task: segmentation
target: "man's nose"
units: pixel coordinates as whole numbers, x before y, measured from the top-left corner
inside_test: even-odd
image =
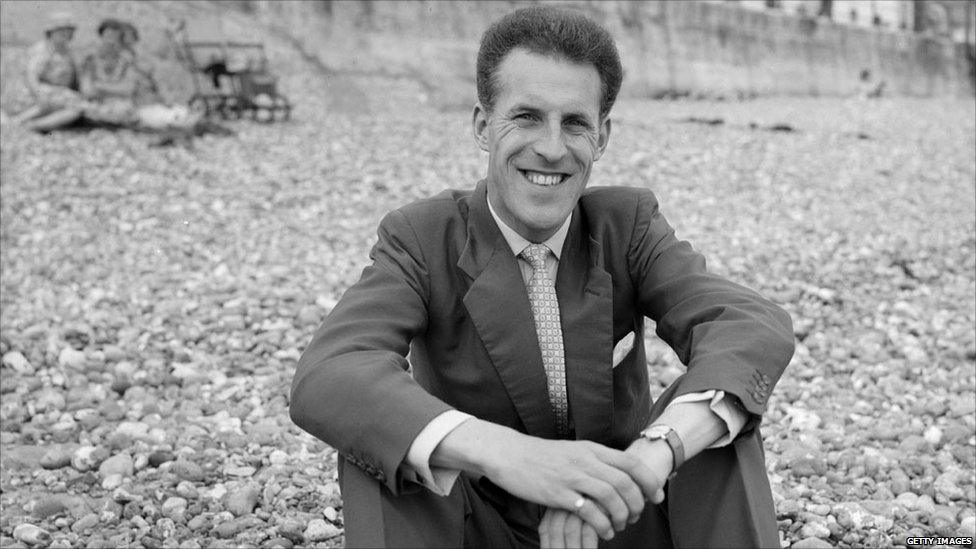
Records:
[[[540,133],[533,146],[534,151],[548,162],[554,163],[564,158],[568,151],[561,128],[556,128],[548,127]]]

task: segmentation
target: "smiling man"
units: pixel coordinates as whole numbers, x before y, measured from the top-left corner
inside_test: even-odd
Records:
[[[478,102],[473,113],[474,140],[489,156],[487,176],[472,189],[449,191],[391,212],[381,222],[369,265],[328,316],[302,357],[292,385],[291,416],[298,425],[338,450],[348,546],[441,547],[636,547],[779,546],[758,425],[771,389],[793,355],[791,320],[782,310],[754,292],[706,271],[703,257],[675,236],[650,190],[625,187],[587,188],[593,166],[607,148],[611,132],[610,114],[623,74],[611,35],[581,14],[545,6],[518,10],[493,24],[483,36],[477,63]],[[645,316],[689,368],[655,403],[651,401],[643,338]]]

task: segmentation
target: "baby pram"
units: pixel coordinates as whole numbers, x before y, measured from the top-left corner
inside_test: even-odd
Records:
[[[183,41],[183,60],[193,77],[194,92],[189,101],[190,108],[204,113],[207,117],[218,115],[224,119],[238,119],[248,113],[254,120],[265,122],[289,119],[292,106],[290,101],[277,91],[277,77],[270,72],[263,43],[223,41]]]

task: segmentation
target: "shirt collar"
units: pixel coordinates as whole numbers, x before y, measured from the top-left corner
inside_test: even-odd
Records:
[[[512,251],[513,255],[518,256],[531,242],[524,238],[502,220],[495,211],[491,203],[490,199],[488,199],[488,207],[493,218]],[[548,247],[555,256],[559,261],[562,248],[568,232],[572,216],[571,212],[557,231],[548,239],[542,243]]]

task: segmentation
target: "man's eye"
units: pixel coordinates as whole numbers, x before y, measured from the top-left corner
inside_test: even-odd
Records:
[[[536,116],[530,113],[520,113],[515,116],[516,121],[517,120],[524,121],[532,121],[536,120]]]
[[[571,120],[566,123],[568,128],[574,131],[584,131],[589,129],[589,125],[585,122],[580,120]]]

